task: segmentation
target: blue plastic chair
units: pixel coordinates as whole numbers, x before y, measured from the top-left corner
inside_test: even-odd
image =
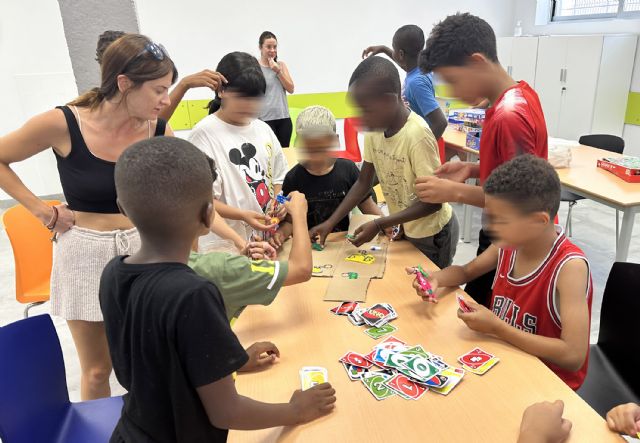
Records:
[[[39,315],[10,324],[0,328],[0,438],[3,443],[37,443],[42,442],[63,443],[99,443],[108,441],[120,416],[123,404],[122,397],[114,397],[77,403],[71,403],[69,399],[63,358],[60,343],[50,315]]]

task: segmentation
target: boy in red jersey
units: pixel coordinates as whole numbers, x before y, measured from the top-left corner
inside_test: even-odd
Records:
[[[581,386],[587,370],[592,287],[588,262],[582,251],[565,236],[561,228],[553,223],[560,201],[560,183],[556,172],[548,162],[531,155],[522,155],[496,168],[484,184],[486,226],[494,242],[489,248],[465,266],[451,266],[430,276],[432,288],[458,286],[492,270],[497,270],[492,287],[491,310],[475,302],[467,302],[473,312],[458,312],[458,316],[472,329],[493,335],[539,358],[574,390]],[[419,295],[428,298],[414,281],[414,286]]]
[[[463,183],[470,178],[479,178],[481,186],[496,167],[518,155],[529,153],[547,160],[548,140],[545,120],[537,93],[525,81],[514,81],[500,64],[497,55],[496,37],[490,25],[480,18],[467,13],[459,13],[448,17],[433,28],[420,59],[420,67],[423,72],[433,72],[449,85],[451,95],[472,105],[487,99],[491,105],[487,110],[480,143],[479,163],[455,162],[444,163],[431,177],[419,177],[416,181],[416,194],[422,202],[433,203],[458,202],[480,207],[485,207],[485,198],[482,187]],[[493,276],[490,272],[467,285],[467,292],[479,302],[488,306]],[[479,235],[478,256],[490,245],[491,240],[482,229]]]

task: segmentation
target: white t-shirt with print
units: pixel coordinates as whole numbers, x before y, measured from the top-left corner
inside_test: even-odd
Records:
[[[263,212],[273,195],[273,186],[282,184],[288,169],[287,163],[277,138],[269,126],[262,121],[256,119],[246,126],[237,126],[229,124],[212,114],[200,121],[194,128],[189,137],[190,141],[207,155],[215,160],[218,177],[213,186],[214,197],[228,205],[242,209]],[[253,230],[242,221],[227,220],[228,224],[242,237],[249,240]],[[201,251],[210,250],[215,243],[222,243],[220,237],[210,234],[200,238],[199,246]]]

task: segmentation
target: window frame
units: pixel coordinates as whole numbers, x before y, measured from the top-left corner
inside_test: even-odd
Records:
[[[560,0],[551,0],[550,4],[551,12],[550,10],[551,22],[563,22],[580,20],[581,21],[608,19],[617,19],[640,18],[640,11],[624,11],[625,0],[618,0],[618,9],[616,13],[609,13],[591,14],[567,16],[556,15],[556,6]]]

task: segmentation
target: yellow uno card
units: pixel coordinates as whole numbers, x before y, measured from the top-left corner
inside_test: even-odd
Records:
[[[326,368],[320,367],[304,367],[299,370],[301,381],[301,388],[303,391],[323,383],[328,382],[328,373]]]

